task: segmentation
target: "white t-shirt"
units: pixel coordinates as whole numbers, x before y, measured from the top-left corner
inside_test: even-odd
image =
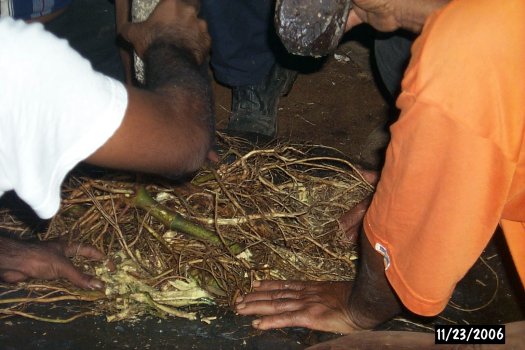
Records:
[[[92,154],[110,138],[121,124],[127,105],[127,91],[122,83],[94,71],[88,61],[83,58],[68,45],[67,41],[59,39],[44,30],[42,25],[2,18],[0,22],[0,197],[5,191],[13,190],[43,218],[49,218],[57,212],[60,204],[60,186],[68,172],[77,164]]]

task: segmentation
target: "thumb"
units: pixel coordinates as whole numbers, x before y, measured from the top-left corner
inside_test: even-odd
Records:
[[[349,31],[356,26],[363,23],[363,21],[358,15],[355,10],[355,7],[351,9],[348,16],[345,28],[345,32]]]
[[[0,278],[4,281],[8,283],[16,283],[24,281],[28,279],[28,276],[21,272],[13,270],[6,270],[8,271],[4,271],[0,272]]]
[[[218,163],[220,159],[219,160],[219,156],[215,150],[210,150],[207,155],[208,160],[209,160],[214,163]]]

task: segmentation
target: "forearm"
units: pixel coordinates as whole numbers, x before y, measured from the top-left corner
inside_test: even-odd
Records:
[[[394,317],[401,312],[402,306],[386,277],[384,269],[383,258],[379,253],[374,250],[367,238],[365,233],[362,230],[360,247],[361,249],[359,270],[352,291],[349,302],[349,306],[353,321],[359,326],[364,329],[370,329]]]
[[[420,33],[426,20],[434,11],[438,10],[448,4],[452,0],[398,0],[396,8],[396,16],[402,28],[416,33]]]
[[[137,53],[145,62],[145,88],[165,98],[166,102],[171,105],[177,115],[191,123],[196,123],[200,126],[205,126],[208,133],[213,137],[214,125],[211,81],[208,71],[208,56],[210,44],[210,39],[205,22],[196,17],[199,0],[185,0],[186,5],[175,4],[174,8],[169,6],[162,9],[158,8],[167,3],[161,4],[155,9],[146,22],[130,24],[123,31],[134,46]],[[162,13],[171,12],[180,13],[180,17],[171,20]],[[162,20],[166,23],[176,23],[173,25],[162,25]],[[150,19],[161,19],[156,21]]]
[[[194,122],[203,127],[212,137],[214,131],[213,98],[211,84],[207,64],[203,63],[199,64],[188,50],[180,47],[175,43],[160,39],[152,44],[146,51],[144,58],[146,77],[146,89],[165,97],[175,111],[190,123]]]
[[[179,0],[165,0],[160,2],[147,20],[139,23],[125,23],[121,29],[122,36],[131,43],[138,54],[145,62],[146,84],[143,88],[127,87],[128,95],[128,103],[123,122],[111,138],[87,160],[93,164],[110,167],[168,175],[172,177],[195,171],[201,166],[211,148],[213,137],[213,110],[211,84],[205,62],[208,54],[210,41],[205,22],[199,19],[195,8]]]
[[[185,132],[179,134],[180,151],[184,153],[184,148],[188,147],[186,158],[191,158],[195,156],[195,147],[201,145],[201,153],[198,157],[204,159],[213,142],[214,132],[214,125],[213,102],[211,82],[208,72],[207,62],[199,64],[191,52],[176,42],[165,39],[159,38],[150,45],[144,54],[145,72],[146,81],[145,88],[163,99],[168,105],[171,111],[171,115],[175,117],[171,122],[176,122],[178,129]],[[194,168],[195,164],[188,164],[188,168]]]
[[[212,98],[211,83],[208,73],[207,65],[203,63],[198,63],[192,53],[178,43],[165,38],[158,38],[149,46],[144,55],[146,79],[145,89],[165,97],[168,102],[176,109],[183,110],[188,119],[197,119],[207,126],[209,131],[212,131],[213,125]]]

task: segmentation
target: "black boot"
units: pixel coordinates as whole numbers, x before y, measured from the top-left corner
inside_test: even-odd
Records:
[[[268,136],[274,138],[277,133],[277,113],[279,98],[288,94],[292,87],[297,75],[296,71],[289,70],[275,63],[267,77],[259,85],[250,85],[235,87],[232,88],[232,113],[229,120],[228,129],[230,131],[245,133],[253,133]]]

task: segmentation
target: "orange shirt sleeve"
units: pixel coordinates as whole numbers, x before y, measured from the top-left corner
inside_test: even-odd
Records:
[[[496,4],[488,0],[457,0],[430,18],[413,48],[412,58],[402,85],[403,91],[397,102],[401,112],[400,118],[391,128],[392,136],[380,182],[364,223],[365,231],[370,242],[386,256],[388,279],[405,306],[420,315],[436,315],[445,307],[457,283],[475,262],[493,234],[511,198],[525,194],[525,178],[519,178],[518,169],[522,168],[525,113],[525,1],[510,0]],[[513,220],[525,221],[525,214]]]

